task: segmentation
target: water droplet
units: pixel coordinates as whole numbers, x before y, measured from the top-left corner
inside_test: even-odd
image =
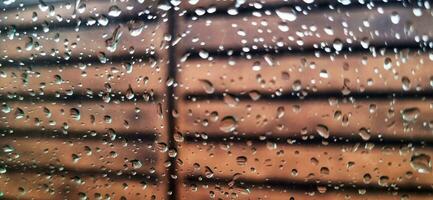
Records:
[[[238,156],[236,159],[238,165],[242,166],[246,165],[247,159],[247,157],[243,156]]]
[[[410,163],[410,166],[419,173],[429,173],[432,171],[432,167],[431,158],[429,155],[422,153],[414,153],[416,154],[412,155]]]
[[[15,151],[15,148],[9,145],[4,145],[2,148],[3,152],[5,153],[9,153]]]
[[[276,12],[277,16],[281,18],[283,21],[287,21],[291,22],[296,20],[297,16],[295,12],[291,9],[287,8],[280,8],[282,9],[277,9]]]
[[[403,76],[401,80],[402,82],[402,89],[405,91],[409,91],[411,87],[411,82],[409,78],[405,76]]]
[[[15,114],[15,118],[17,119],[21,119],[24,118],[25,114],[23,110],[20,108],[16,108]]]
[[[369,131],[365,128],[361,128],[360,130],[359,128],[358,134],[364,141],[368,141],[369,140],[371,136]]]
[[[391,58],[385,58],[384,63],[384,69],[386,70],[390,70],[392,67],[392,62]]]
[[[134,96],[135,96],[131,86],[130,83],[126,92],[126,98],[130,100],[134,98]]]
[[[403,120],[407,122],[415,122],[418,118],[420,116],[421,112],[418,108],[414,107],[410,107],[412,108],[407,108],[401,111],[401,115]]]
[[[335,39],[333,43],[333,48],[337,51],[341,51],[343,48],[343,42],[339,39]]]
[[[206,166],[205,169],[205,174],[206,178],[212,178],[214,176],[214,172],[209,168],[211,167]]]
[[[214,93],[215,89],[213,86],[213,85],[209,80],[201,79],[199,80],[201,84],[203,89],[204,89],[207,94],[211,94]]]
[[[132,165],[134,169],[138,169],[142,167],[142,165],[141,161],[137,160],[131,160]]]
[[[232,116],[226,116],[221,120],[220,125],[220,130],[226,133],[227,133],[231,132],[235,130],[237,126],[237,122],[236,119]]]
[[[392,23],[394,24],[398,24],[400,21],[400,16],[397,12],[393,11],[395,12],[392,12],[390,18]]]
[[[11,107],[7,104],[3,103],[5,104],[3,104],[1,109],[3,113],[9,113],[11,111]]]
[[[387,176],[380,176],[378,182],[379,185],[383,187],[387,187],[389,183],[388,183],[389,181],[389,177]]]
[[[255,61],[252,66],[252,70],[255,71],[260,71],[261,69],[261,63],[259,61]]]
[[[79,109],[75,108],[71,108],[70,111],[70,117],[73,119],[78,121],[81,118]]]
[[[99,52],[98,54],[98,58],[101,63],[104,64],[108,61],[108,59],[105,54],[104,52]]]
[[[316,132],[322,137],[326,139],[329,138],[330,134],[327,126],[326,126],[322,124],[318,124],[316,127]]]
[[[0,174],[5,174],[7,171],[5,167],[4,166],[0,166]]]
[[[224,94],[223,100],[225,104],[226,104],[230,107],[236,107],[238,104],[239,100],[240,99],[236,97],[229,94]]]
[[[111,37],[105,41],[106,47],[106,49],[110,52],[115,52],[120,41],[121,37],[123,33],[123,31],[120,31],[120,26],[121,25],[117,26],[113,32]]]
[[[110,7],[109,10],[108,15],[113,17],[117,17],[120,16],[121,12],[121,10],[118,6],[114,5]]]
[[[256,101],[260,99],[261,95],[257,90],[253,90],[248,93],[250,97],[253,101]]]
[[[281,106],[277,108],[277,113],[276,118],[278,119],[282,118],[285,114],[285,108],[282,106]]]
[[[321,70],[319,76],[322,78],[329,78],[329,75],[327,71],[325,70]]]

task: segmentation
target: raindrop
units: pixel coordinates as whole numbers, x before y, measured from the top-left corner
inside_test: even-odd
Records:
[[[73,119],[78,121],[78,119],[79,121],[81,117],[80,115],[80,111],[76,108],[71,108],[70,111],[70,117]]]
[[[410,163],[410,166],[419,173],[430,173],[432,170],[432,165],[431,158],[429,155],[422,153],[414,153],[416,154],[412,155]]]
[[[120,16],[121,12],[121,10],[118,6],[114,5],[110,7],[109,10],[108,15],[113,17],[117,17]]]
[[[211,167],[205,166],[205,174],[206,178],[212,178],[214,176],[214,172],[209,168]]]
[[[142,167],[142,163],[138,160],[131,160],[132,165],[134,169],[138,169]]]
[[[237,122],[236,119],[232,116],[226,116],[221,120],[220,125],[220,130],[226,133],[227,133],[231,132],[235,130],[237,126]]]
[[[328,127],[322,124],[318,124],[316,127],[316,132],[322,137],[326,139],[329,138],[330,135]]]
[[[415,122],[418,118],[420,116],[421,112],[418,108],[414,107],[410,107],[412,108],[407,108],[401,111],[401,115],[403,120],[407,122]]]
[[[283,8],[276,10],[276,12],[277,16],[283,20],[284,21],[291,21],[289,22],[295,21],[297,17],[295,12],[291,9],[287,8]]]
[[[402,89],[405,91],[409,91],[411,87],[411,82],[409,78],[405,76],[403,76],[401,80],[402,82]]]
[[[365,128],[361,128],[358,132],[358,135],[362,137],[361,138],[365,141],[368,141],[369,140],[371,136],[369,131]]]
[[[392,23],[394,24],[398,24],[400,21],[400,16],[397,12],[393,11],[395,12],[392,12],[390,18]]]
[[[17,119],[21,119],[24,118],[25,114],[23,110],[20,108],[16,108],[15,114],[15,118]]]
[[[203,89],[204,89],[207,94],[211,94],[214,93],[215,89],[213,85],[209,80],[201,79],[199,80],[201,84]]]
[[[253,101],[256,101],[260,99],[261,95],[257,90],[253,90],[248,93],[250,97]]]
[[[243,156],[238,156],[236,159],[238,165],[242,166],[246,165],[247,159],[247,157]]]
[[[129,84],[128,88],[126,92],[126,95],[125,95],[128,100],[129,100],[133,99],[135,95],[134,94],[134,93],[130,84]]]
[[[343,44],[341,40],[339,39],[335,39],[333,43],[333,48],[337,51],[341,51],[343,48]]]

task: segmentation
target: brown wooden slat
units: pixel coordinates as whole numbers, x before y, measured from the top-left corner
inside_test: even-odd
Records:
[[[144,54],[153,54],[156,52],[163,55],[161,46],[164,35],[166,31],[165,24],[155,23],[145,25],[141,34],[135,37],[130,35],[127,24],[110,25],[102,28],[91,28],[87,29],[83,28],[76,32],[71,29],[63,29],[58,31],[46,33],[41,33],[31,37],[33,41],[33,48],[27,50],[29,42],[29,35],[21,35],[11,40],[5,37],[1,38],[2,43],[0,46],[0,55],[3,60],[23,60],[28,60],[32,58],[55,58],[60,57],[64,60],[65,54],[69,52],[70,57],[77,58],[77,57],[86,58],[91,57],[96,58],[101,57],[101,51],[105,56],[109,58],[113,56],[126,56],[130,55],[131,47],[135,50],[133,55],[140,56]],[[118,33],[122,35],[115,51],[111,52],[107,49],[106,40],[112,38],[113,34],[119,26]],[[54,56],[51,55],[53,50],[56,52]],[[58,41],[55,39],[58,33]],[[39,43],[39,47],[37,47],[36,43]],[[107,36],[104,38],[104,33]]]
[[[399,200],[407,198],[411,200],[426,200],[432,198],[431,195],[413,194],[400,194],[402,193],[394,194],[383,192],[379,194],[369,192],[368,189],[366,194],[362,195],[350,192],[331,192],[327,191],[321,194],[318,190],[306,192],[270,188],[242,188],[236,187],[230,188],[226,185],[206,185],[206,187],[201,185],[195,186],[188,185],[186,186],[180,186],[179,193],[179,199],[183,200],[192,199],[200,200],[215,199],[233,199],[246,200],[254,198],[254,199],[275,200],[291,200],[291,198],[297,200],[324,199],[347,200],[345,199],[358,200],[377,199],[380,194],[380,199],[387,200]]]
[[[192,4],[187,1],[182,1],[180,7],[184,9],[194,11],[194,9],[212,8],[225,9],[240,7],[243,8],[253,7],[254,8],[266,6],[279,5],[299,5],[303,6],[308,5],[314,5],[316,4],[332,2],[328,0],[316,0],[310,3],[312,1],[294,0],[287,1],[281,0],[247,0],[242,4],[237,4],[237,0],[201,0],[193,4]]]
[[[101,0],[83,0],[78,7],[85,8],[83,9],[76,9],[76,5],[74,1],[69,2],[47,3],[45,4],[53,7],[54,11],[50,13],[49,9],[42,11],[39,7],[39,5],[31,6],[26,6],[23,8],[12,9],[2,12],[2,17],[0,20],[1,26],[9,26],[13,25],[17,27],[28,26],[40,26],[43,22],[48,22],[50,26],[48,27],[56,27],[52,24],[63,23],[67,23],[76,24],[75,20],[81,19],[83,23],[87,23],[88,20],[92,19],[98,19],[102,14],[112,20],[123,17],[137,17],[141,11],[148,10],[155,11],[157,6],[157,0],[147,0],[142,3],[136,1],[108,2]],[[120,16],[117,17],[108,15],[111,6],[117,6],[121,11]],[[37,21],[32,21],[33,13],[37,13]],[[58,21],[58,15],[62,21]]]
[[[0,123],[0,127],[21,130],[26,130],[31,129],[36,131],[45,130],[57,130],[61,133],[65,123],[67,123],[69,132],[76,132],[89,133],[94,130],[99,134],[105,134],[109,129],[113,129],[116,134],[120,135],[125,132],[136,132],[139,134],[158,133],[165,130],[165,123],[161,112],[157,111],[163,108],[156,103],[121,103],[117,104],[111,103],[82,103],[80,107],[80,103],[41,103],[33,104],[21,102],[11,102],[7,104],[12,108],[11,112],[1,114],[2,119]],[[76,120],[70,113],[73,108],[79,109],[80,115],[80,120]],[[16,120],[16,113],[19,107],[24,113],[24,117]],[[48,108],[51,113],[51,117],[47,117],[44,107]],[[105,116],[111,116],[111,123],[107,121]],[[40,121],[39,125],[34,122],[37,117]],[[90,116],[93,115],[95,119],[93,124]],[[51,125],[51,121],[56,123]],[[31,131],[28,136],[31,137]],[[157,113],[161,113],[159,116]]]
[[[107,194],[113,199],[119,199],[123,196],[129,199],[151,199],[152,195],[159,199],[165,199],[166,186],[162,184],[154,185],[148,182],[145,186],[141,183],[136,181],[117,179],[112,180],[101,177],[94,178],[89,176],[82,176],[79,174],[75,175],[81,179],[81,183],[75,180],[73,175],[59,176],[61,175],[44,175],[44,173],[37,174],[35,173],[8,173],[0,175],[0,183],[4,197],[8,198],[31,199],[78,199],[82,196],[78,193],[85,193],[88,198],[92,199],[96,199],[95,194],[97,193],[101,194],[104,199]],[[25,192],[23,194],[20,190],[19,187],[23,188]]]
[[[324,125],[328,128],[330,137],[355,138],[361,140],[359,133],[361,128],[368,129],[372,139],[378,139],[379,134],[384,139],[393,139],[428,140],[432,138],[431,133],[430,121],[433,116],[431,109],[431,101],[409,100],[383,100],[379,99],[354,101],[354,103],[335,99],[325,100],[295,101],[291,102],[277,101],[268,102],[264,101],[241,101],[236,104],[213,101],[203,101],[180,104],[178,123],[180,132],[205,133],[210,136],[230,136],[234,133],[225,133],[220,128],[225,126],[228,131],[233,123],[221,123],[225,117],[232,116],[236,119],[236,131],[238,136],[248,136],[297,137],[304,135],[311,135],[317,138],[322,138],[317,133],[317,125]],[[412,112],[417,120],[404,121],[402,113],[404,109],[418,108],[418,112]]]
[[[196,59],[188,61],[182,64],[182,70],[179,74],[180,84],[179,93],[210,93],[209,86],[204,80],[210,82],[215,93],[227,92],[232,93],[247,93],[254,90],[263,93],[288,93],[301,90],[311,91],[308,93],[323,92],[349,93],[347,91],[358,92],[380,92],[429,91],[433,90],[431,85],[433,60],[429,58],[429,54],[417,54],[403,51],[396,54],[389,54],[374,56],[366,54],[351,54],[347,56],[333,56],[323,55],[319,57],[297,55],[293,56],[281,56],[265,55],[248,60],[244,58],[232,58],[228,59],[220,58],[210,61]],[[386,65],[391,60],[392,69],[385,70]],[[261,66],[261,71],[254,71],[253,66]],[[302,88],[298,88],[299,83]]]
[[[39,139],[35,138],[27,139],[21,138],[13,139],[3,138],[0,142],[0,146],[4,149],[14,148],[12,152],[7,154],[3,154],[0,158],[8,168],[13,167],[20,169],[24,166],[60,166],[69,169],[73,169],[85,171],[95,171],[131,174],[132,171],[144,174],[151,174],[151,170],[156,170],[155,174],[159,174],[165,169],[157,165],[162,163],[158,158],[158,152],[155,148],[153,142],[147,141],[142,142],[138,141],[119,142],[93,141],[83,141],[71,139],[62,140],[54,139]]]
[[[324,184],[331,183],[336,184],[343,183],[347,184],[388,186],[392,184],[398,186],[422,186],[429,187],[432,183],[432,173],[421,174],[411,167],[411,157],[417,153],[422,153],[431,156],[433,149],[402,149],[398,147],[391,147],[383,149],[376,147],[370,150],[359,147],[326,146],[279,145],[275,148],[268,145],[253,144],[249,146],[243,145],[219,145],[210,143],[209,145],[191,144],[182,145],[179,159],[183,161],[183,167],[179,171],[183,176],[193,174],[207,176],[206,167],[213,171],[213,176],[231,178],[235,173],[240,173],[238,178],[257,181],[268,180],[272,181],[281,180],[290,183],[301,183],[305,181],[317,182]],[[371,180],[366,183],[365,174],[371,175]],[[199,165],[199,169],[193,167],[195,163]],[[388,177],[388,181],[381,181],[384,177]],[[297,175],[292,175],[295,169]]]
[[[236,16],[230,17],[225,16],[209,18],[203,17],[195,21],[186,21],[184,27],[179,31],[185,33],[185,37],[181,40],[179,49],[187,50],[192,49],[198,51],[202,49],[220,50],[241,49],[246,46],[251,50],[267,48],[295,49],[306,48],[316,48],[327,47],[333,50],[333,43],[338,39],[343,43],[352,46],[360,46],[361,41],[368,39],[370,45],[382,45],[386,44],[389,46],[416,42],[416,38],[420,40],[422,35],[430,37],[433,35],[433,28],[424,25],[433,23],[433,18],[429,15],[427,10],[422,10],[424,15],[421,17],[415,17],[411,9],[395,7],[382,7],[368,11],[365,9],[355,9],[336,11],[328,11],[312,12],[305,15],[298,13],[295,21],[291,21],[283,22],[273,11],[271,16],[267,16],[257,17],[248,15],[239,17]],[[390,17],[393,13],[398,13],[400,17],[400,24],[393,24]],[[286,33],[279,29],[280,25],[287,25],[289,29]],[[324,31],[328,27],[332,28],[333,35],[328,34]],[[368,27],[364,26],[364,21],[370,22]],[[241,32],[245,32],[245,37]]]
[[[111,93],[118,93],[116,92],[126,93],[130,84],[134,92],[141,93],[146,92],[161,95],[165,89],[166,72],[166,68],[164,64],[154,60],[139,62],[128,62],[128,61],[112,64],[95,64],[88,66],[82,64],[66,65],[68,66],[61,65],[46,67],[38,67],[30,68],[24,67],[20,69],[15,67],[7,68],[2,71],[5,76],[4,78],[0,78],[1,92],[22,93],[26,94],[29,91],[40,92],[41,90],[45,94],[53,94],[57,92],[63,94],[72,90],[74,94],[85,94],[90,90],[95,96],[101,92],[107,92],[106,86],[107,82],[111,87]],[[128,71],[129,64],[132,66],[132,70]],[[59,77],[62,80],[59,82]]]

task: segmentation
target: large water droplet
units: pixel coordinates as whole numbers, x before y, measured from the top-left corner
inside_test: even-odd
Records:
[[[235,130],[237,126],[237,122],[235,118],[232,116],[227,116],[223,118],[220,123],[220,130],[226,133],[227,133],[231,132]]]
[[[114,5],[110,7],[109,10],[108,15],[113,17],[117,17],[120,16],[121,12],[121,10],[118,6]]]
[[[414,153],[416,154],[412,155],[410,163],[411,167],[419,173],[429,173],[432,171],[432,167],[431,158],[429,155],[422,153]]]
[[[276,11],[277,16],[281,18],[284,21],[291,21],[289,22],[295,21],[297,17],[296,13],[292,9],[286,8],[282,8],[277,10]]]
[[[322,124],[318,124],[316,127],[316,132],[322,137],[326,139],[329,138],[330,135],[328,127]]]
[[[412,108],[407,108],[401,111],[401,115],[403,120],[407,122],[415,122],[419,117],[421,113],[419,109],[415,107],[410,107]]]
[[[209,80],[201,79],[199,80],[201,84],[203,89],[204,89],[207,94],[211,94],[214,93],[215,89],[213,85]]]
[[[71,108],[70,111],[70,115],[72,119],[76,120],[80,120],[81,117],[79,109],[75,108]]]

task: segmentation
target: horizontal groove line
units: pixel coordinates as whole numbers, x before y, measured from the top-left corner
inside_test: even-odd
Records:
[[[261,94],[260,99],[255,101],[252,100],[248,94],[239,94],[227,92],[226,94],[230,94],[230,97],[237,98],[241,101],[262,102],[269,101],[287,101],[294,100],[299,101],[312,100],[310,101],[319,100],[327,100],[330,98],[352,98],[356,100],[374,100],[387,99],[391,100],[398,99],[416,99],[421,101],[424,99],[433,99],[433,90],[428,91],[412,92],[394,91],[372,92],[352,92],[346,95],[342,94],[343,93],[337,91],[333,92],[309,92],[304,96],[300,96],[302,92],[283,92],[283,94],[279,96],[273,94],[265,93]],[[224,97],[224,93],[204,94],[206,93],[186,93],[183,97],[184,100],[190,102],[213,100],[218,101],[223,101]]]
[[[52,102],[59,103],[95,103],[102,103],[105,105],[113,104],[122,103],[143,103],[148,104],[155,103],[161,100],[163,98],[157,94],[152,94],[144,92],[138,92],[134,93],[134,98],[130,99],[126,98],[126,94],[120,94],[117,92],[110,92],[110,102],[106,103],[103,99],[102,95],[107,93],[99,93],[91,95],[87,94],[82,94],[66,95],[64,94],[57,96],[54,94],[40,94],[36,90],[35,95],[31,95],[20,93],[9,93],[11,94],[0,93],[0,101],[5,102],[20,102],[43,103],[48,103]],[[143,95],[147,96],[148,94],[149,99],[144,99]],[[122,91],[124,93],[127,91]]]
[[[293,136],[276,136],[261,134],[265,138],[261,140],[260,136],[254,136],[242,135],[223,135],[212,132],[210,133],[206,133],[206,138],[195,136],[193,133],[189,134],[183,134],[184,136],[185,142],[193,144],[196,143],[208,143],[215,144],[224,143],[245,144],[247,142],[252,142],[256,145],[266,145],[267,142],[272,142],[277,144],[291,146],[291,145],[310,146],[339,146],[337,145],[346,146],[353,146],[359,144],[366,144],[368,143],[380,146],[403,146],[409,145],[425,147],[433,147],[433,137],[429,138],[379,138],[373,137],[366,141],[362,140],[359,136],[349,134],[345,135],[339,132],[337,137],[335,133],[331,134],[330,138],[325,139],[316,134],[311,133],[304,136],[309,139],[305,139],[298,133],[287,133],[287,135],[295,135]],[[314,138],[310,138],[310,136],[314,136]]]
[[[6,166],[7,174],[16,173],[39,173],[53,175],[68,175],[82,177],[94,177],[97,175],[103,175],[115,181],[129,180],[136,181],[145,181],[148,183],[157,184],[159,177],[154,174],[146,174],[140,173],[132,174],[131,172],[123,171],[121,175],[119,175],[115,172],[105,172],[101,170],[85,170],[71,169],[60,166],[39,166],[35,167],[31,166],[26,166],[29,168],[25,168],[22,166],[18,166],[14,167]],[[63,170],[59,171],[60,168],[63,168]]]
[[[97,56],[98,55],[91,55],[91,57],[87,56],[79,57],[73,57],[67,60],[64,59],[64,58],[48,56],[44,57],[38,57],[35,59],[19,58],[13,59],[12,58],[13,62],[9,62],[10,58],[0,60],[0,65],[3,69],[9,67],[11,68],[15,66],[31,65],[33,67],[43,66],[44,67],[63,65],[72,65],[82,63],[87,63],[85,64],[94,63],[98,63],[102,65],[119,63],[127,61],[132,62],[138,62],[155,61],[159,60],[158,56],[154,54],[150,54],[145,52],[140,55],[132,55],[128,54],[120,55],[108,56],[107,55],[108,59],[106,63],[101,63]]]
[[[324,12],[323,10],[334,12],[338,9],[344,9],[344,11],[351,11],[355,9],[367,9],[366,4],[362,4],[356,1],[352,1],[351,5],[343,5],[340,3],[331,0],[330,2],[316,3],[309,5],[304,4],[300,3],[285,3],[265,4],[259,9],[251,7],[243,7],[237,8],[238,15],[229,15],[227,10],[235,6],[231,6],[224,8],[219,8],[213,13],[207,13],[201,16],[197,16],[195,13],[195,10],[187,10],[186,14],[184,15],[186,19],[190,19],[193,17],[205,18],[220,17],[243,17],[255,11],[274,10],[284,7],[300,7],[304,10],[308,8],[312,8],[307,10],[309,13],[318,12]],[[412,2],[408,2],[407,0],[403,0],[403,2],[392,1],[388,2],[384,2],[380,0],[373,0],[374,7],[385,7],[410,8],[416,6],[416,3]],[[328,7],[332,6],[336,9],[332,10]],[[370,9],[366,11],[371,11]],[[368,1],[369,4],[371,1]]]
[[[17,138],[40,139],[54,139],[56,140],[63,139],[86,141],[97,141],[107,139],[113,142],[125,140],[128,141],[152,142],[156,141],[158,133],[154,132],[138,132],[116,131],[116,136],[114,140],[109,139],[112,137],[107,133],[96,132],[96,135],[94,136],[89,132],[81,131],[67,130],[65,134],[62,130],[55,130],[49,129],[44,131],[35,129],[10,129],[0,128],[0,138]]]
[[[242,51],[242,46],[234,49],[228,49],[224,50],[207,48],[204,46],[199,49],[189,48],[190,50],[186,51],[186,54],[188,54],[187,60],[205,60],[200,57],[199,52],[203,50],[209,54],[209,57],[216,58],[233,58],[245,56],[245,55],[258,56],[269,54],[282,57],[287,56],[287,57],[294,56],[314,56],[315,53],[319,53],[322,55],[347,56],[348,55],[364,55],[368,53],[371,54],[371,49],[379,50],[394,51],[409,50],[416,51],[425,50],[431,48],[427,48],[427,42],[425,45],[420,43],[412,42],[407,41],[393,44],[385,45],[386,41],[383,43],[377,42],[376,44],[372,43],[368,49],[363,48],[361,45],[355,44],[356,45],[345,43],[343,49],[337,53],[334,51],[330,52],[326,52],[323,48],[314,48],[310,46],[306,47],[294,47],[294,48],[286,46],[277,48],[276,49],[272,48],[265,49],[263,46],[258,49],[252,49],[248,52]],[[258,44],[252,44],[255,45],[265,45],[265,43],[260,43]],[[230,50],[230,55],[227,54]]]
[[[261,187],[265,188],[267,187],[291,190],[304,191],[317,191],[317,186],[327,186],[327,192],[339,192],[343,191],[345,192],[350,191],[354,193],[358,193],[357,189],[366,189],[367,193],[374,193],[374,194],[386,192],[386,191],[393,192],[398,192],[401,194],[409,193],[424,194],[433,194],[433,187],[426,185],[420,186],[421,188],[419,190],[418,185],[413,185],[407,184],[400,186],[395,187],[391,186],[386,187],[382,187],[376,184],[364,184],[345,182],[347,183],[328,183],[324,181],[323,183],[318,183],[314,181],[299,181],[279,179],[265,180],[260,181],[248,179],[244,179],[240,178],[235,181],[235,186],[239,187],[243,187],[247,188],[254,189],[253,187]],[[234,179],[227,177],[217,177],[210,179],[204,178],[203,180],[199,180],[195,177],[190,175],[185,178],[186,182],[190,184],[192,183],[202,185],[226,185]],[[336,190],[333,186],[337,186],[341,189]],[[200,177],[205,177],[204,175]]]

